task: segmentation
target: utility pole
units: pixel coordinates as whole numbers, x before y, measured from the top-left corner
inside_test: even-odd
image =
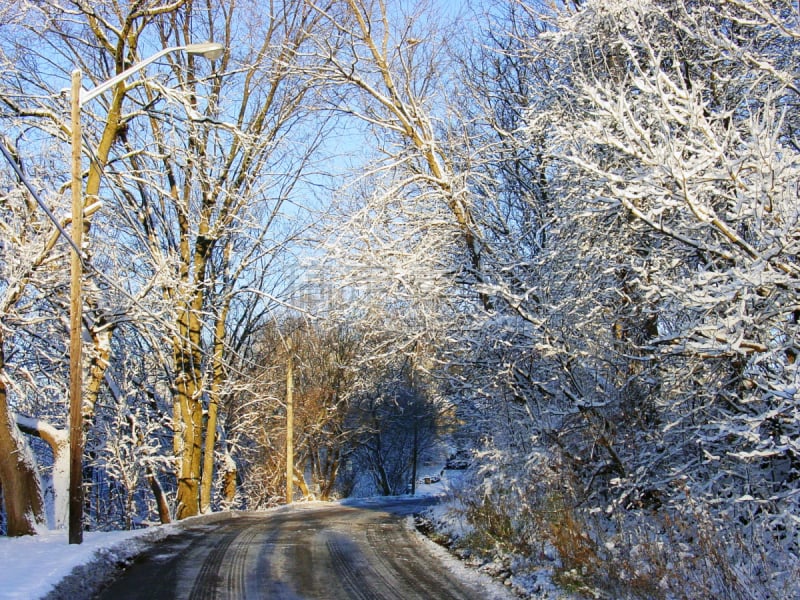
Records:
[[[293,469],[294,465],[293,438],[293,402],[294,372],[293,351],[291,336],[286,341],[287,355],[286,388],[286,498],[286,504],[292,503],[293,497]]]
[[[70,318],[70,345],[69,356],[70,360],[69,433],[69,497],[68,544],[81,544],[83,539],[83,530],[82,526],[83,512],[82,458],[83,450],[82,381],[82,256],[81,256],[84,225],[83,212],[81,157],[82,148],[80,115],[81,105],[81,87],[82,73],[80,69],[72,71],[71,88],[71,180],[72,210],[71,235],[74,249],[71,255]]]

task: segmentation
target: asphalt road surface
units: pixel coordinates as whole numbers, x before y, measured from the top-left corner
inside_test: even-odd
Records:
[[[397,600],[428,599],[445,600],[503,598],[502,591],[471,577],[467,583],[442,562],[406,523],[406,516],[421,509],[420,501],[394,500],[360,507],[322,504],[299,505],[293,509],[266,513],[243,513],[210,524],[189,526],[184,534],[163,540],[142,556],[98,597],[106,600],[159,599],[276,599],[283,600],[316,599]]]

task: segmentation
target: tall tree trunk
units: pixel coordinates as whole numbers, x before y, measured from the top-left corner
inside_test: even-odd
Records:
[[[204,513],[210,509],[212,489],[218,413],[220,399],[223,382],[225,376],[224,365],[224,355],[226,324],[230,301],[226,299],[216,319],[214,331],[214,345],[211,386],[209,396],[209,402],[206,429],[201,488],[200,510]],[[230,259],[232,245],[228,244],[225,248],[225,260],[227,265]]]
[[[173,341],[173,350],[175,374],[173,406],[174,436],[174,451],[178,462],[176,507],[175,516],[179,519],[200,514],[200,486],[203,424],[202,395],[203,390],[202,371],[202,325],[199,315],[205,301],[202,280],[205,272],[206,258],[194,254],[194,290],[190,299],[178,300],[181,304],[177,321],[177,331]],[[188,241],[181,241],[181,248],[184,258],[182,266],[181,280],[187,282],[191,279]]]
[[[213,485],[216,436],[216,427],[218,414],[219,394],[219,390],[212,382],[212,389],[210,393],[205,434],[200,494],[200,512],[205,513],[210,510],[211,502],[211,494]]]
[[[203,349],[201,316],[206,299],[207,272],[208,260],[213,247],[213,240],[209,237],[210,217],[212,210],[210,196],[207,190],[194,243],[191,243],[192,227],[187,213],[179,214],[178,219],[181,232],[180,250],[181,260],[179,280],[192,291],[189,297],[174,297],[180,306],[177,322],[177,333],[173,341],[175,365],[175,379],[174,418],[176,429],[175,449],[178,460],[178,480],[176,518],[181,519],[199,514],[203,423],[202,397],[203,387],[202,369]],[[190,205],[191,184],[187,176],[182,193],[185,207]],[[172,189],[173,196],[178,193],[177,187]],[[180,286],[170,292],[175,295]]]
[[[174,418],[176,428],[175,435],[175,448],[178,461],[176,518],[181,519],[199,514],[199,492],[202,433],[202,405],[200,399],[202,388],[199,365],[200,355],[190,340],[194,339],[198,345],[200,341],[199,324],[196,316],[187,310],[184,317],[196,325],[191,326],[190,338],[176,341],[175,359],[177,375],[175,383]]]
[[[89,331],[93,346],[92,352],[83,352],[89,356],[89,367],[86,372],[83,390],[82,408],[84,428],[92,421],[95,408],[111,358],[111,347],[116,324],[99,315],[104,311],[99,310],[94,294],[95,288],[91,280],[87,282],[83,302],[87,305],[92,316]],[[92,154],[83,196],[84,211],[88,206],[95,205],[95,211],[103,174],[103,170],[108,161],[112,145],[117,138],[121,128],[122,105],[125,97],[124,82],[114,89],[105,124],[99,144]],[[85,212],[84,229],[84,239],[87,239],[91,225],[90,214]]]

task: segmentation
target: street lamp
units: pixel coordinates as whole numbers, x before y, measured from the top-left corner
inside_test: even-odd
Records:
[[[69,525],[68,538],[70,544],[81,544],[83,539],[82,519],[83,515],[82,462],[83,446],[82,399],[82,343],[81,334],[82,312],[82,257],[79,251],[83,246],[84,212],[82,195],[81,136],[80,112],[83,104],[103,93],[156,60],[172,52],[182,51],[194,55],[200,55],[210,60],[219,59],[225,50],[223,45],[211,42],[165,48],[88,91],[82,89],[82,71],[76,68],[71,75],[71,180],[72,215],[71,233],[73,250],[71,256],[70,317],[70,345],[69,350],[70,366],[69,407],[70,462],[69,475]]]

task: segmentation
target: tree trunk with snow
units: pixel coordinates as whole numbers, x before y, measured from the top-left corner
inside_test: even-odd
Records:
[[[222,388],[225,382],[225,365],[226,323],[230,306],[231,295],[227,295],[223,301],[218,314],[215,318],[211,374],[212,380],[210,385],[204,448],[203,464],[200,497],[200,509],[202,513],[210,511],[214,475],[215,451],[217,439],[218,414],[222,395]],[[224,247],[225,265],[230,264],[232,245],[228,244]]]
[[[38,419],[25,418],[17,414],[16,419],[17,425],[22,432],[42,439],[48,444],[53,454],[52,480],[54,521],[53,526],[57,529],[66,528],[69,511],[69,435],[67,431],[60,430]]]
[[[45,522],[41,485],[32,455],[19,434],[15,418],[9,411],[6,382],[3,375],[4,359],[2,344],[2,330],[0,330],[0,458],[0,484],[3,490],[3,496],[7,518],[7,532],[9,536],[32,535],[36,533],[36,528]]]
[[[201,403],[202,383],[201,323],[199,317],[204,294],[198,289],[193,302],[187,302],[182,308],[178,322],[179,332],[174,339],[174,355],[176,376],[173,403],[175,428],[174,437],[174,447],[178,465],[176,502],[176,518],[181,519],[199,514],[199,502],[203,421],[203,408]],[[205,259],[201,257],[196,260],[205,263]],[[189,268],[187,263],[187,277]]]

